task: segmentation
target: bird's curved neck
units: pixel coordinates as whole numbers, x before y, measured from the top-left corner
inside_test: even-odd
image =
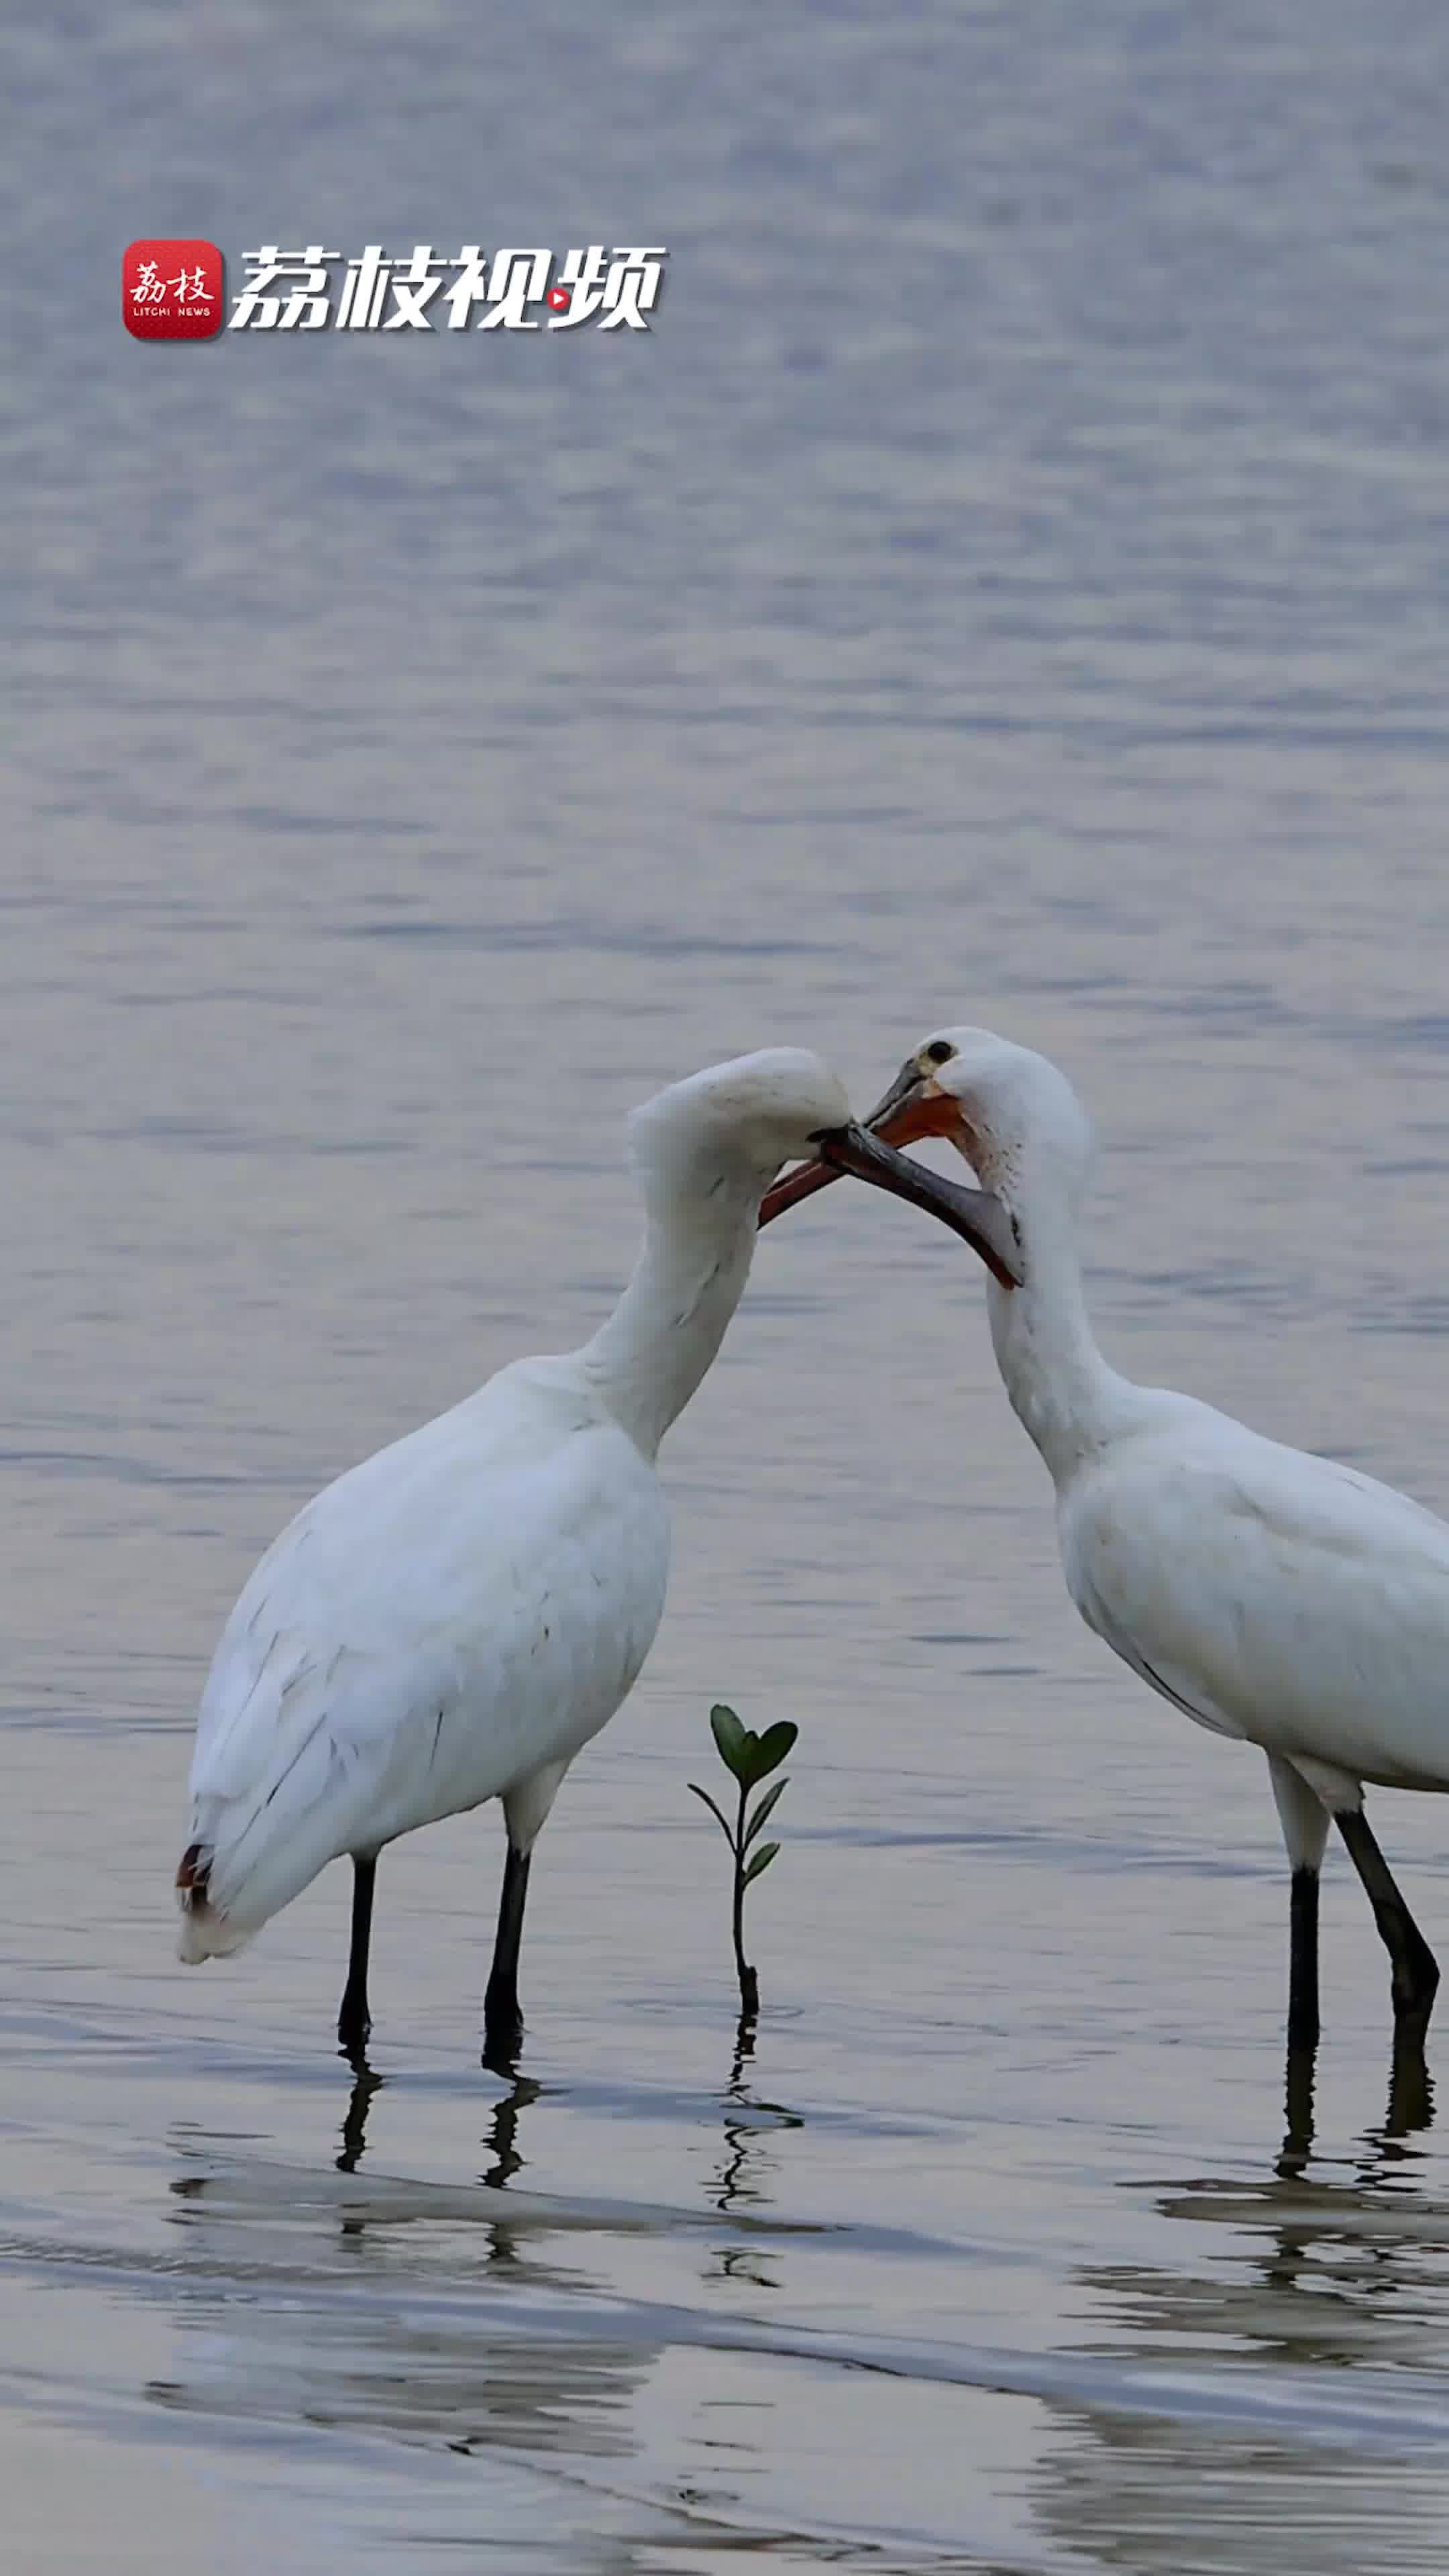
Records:
[[[647,1458],[653,1459],[663,1437],[712,1364],[748,1278],[756,1236],[760,1189],[751,1177],[725,1172],[700,1190],[650,1210],[635,1270],[615,1311],[579,1355],[586,1380]]]
[[[1046,1200],[1029,1214],[1019,1209],[1024,1282],[1010,1291],[989,1280],[988,1297],[993,1346],[1010,1402],[1058,1485],[1121,1430],[1131,1412],[1134,1389],[1107,1364],[1097,1346],[1086,1307],[1074,1224],[1069,1207]]]

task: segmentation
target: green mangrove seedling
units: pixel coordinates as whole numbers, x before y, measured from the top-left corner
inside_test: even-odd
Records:
[[[761,1843],[751,1850],[789,1781],[780,1778],[759,1801],[752,1815],[746,1815],[751,1792],[787,1758],[797,1740],[798,1727],[790,1721],[778,1721],[761,1735],[744,1727],[735,1710],[718,1703],[710,1711],[710,1725],[720,1758],[738,1786],[737,1816],[733,1825],[707,1790],[692,1781],[688,1785],[714,1815],[729,1844],[733,1858],[733,1941],[743,2017],[752,2018],[759,2012],[757,1972],[745,1959],[743,1943],[743,1908],[746,1888],[770,1865],[781,1847],[776,1841]]]

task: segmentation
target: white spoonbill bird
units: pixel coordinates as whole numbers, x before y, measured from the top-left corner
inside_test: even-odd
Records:
[[[983,1030],[958,1026],[931,1037],[908,1060],[867,1124],[895,1146],[931,1134],[950,1138],[982,1187],[964,1196],[992,1275],[987,1292],[993,1346],[1010,1401],[1054,1479],[1061,1555],[1068,1588],[1084,1620],[1151,1688],[1201,1725],[1264,1751],[1291,1866],[1289,2052],[1311,2051],[1318,2038],[1318,1880],[1330,1819],[1353,1857],[1390,1959],[1396,2051],[1421,2054],[1439,1973],[1363,1812],[1365,1783],[1421,1791],[1449,1791],[1449,1524],[1358,1470],[1272,1442],[1193,1397],[1129,1382],[1104,1361],[1093,1336],[1082,1292],[1076,1234],[1093,1145],[1086,1113],[1065,1076],[1044,1057]],[[817,1159],[766,1196],[761,1222],[835,1178],[838,1167]]]
[[[503,1801],[508,1850],[484,2019],[489,2060],[507,2059],[519,2043],[517,1965],[531,1850],[571,1760],[622,1705],[650,1649],[664,1605],[669,1521],[654,1462],[662,1438],[712,1363],[749,1274],[761,1195],[782,1164],[816,1149],[924,1206],[940,1207],[951,1188],[853,1127],[843,1088],[815,1054],[774,1048],[707,1069],[665,1090],[632,1114],[629,1135],[647,1209],[643,1249],[615,1312],[579,1351],[512,1362],[459,1405],[345,1473],[303,1508],[259,1563],[227,1622],[203,1695],[190,1780],[191,1818],[177,1877],[183,1961],[235,1951],[337,1856],[354,1865],[350,1961],[337,2032],[356,2051],[368,2033],[367,1969],[377,1853],[396,1836],[496,1797]]]

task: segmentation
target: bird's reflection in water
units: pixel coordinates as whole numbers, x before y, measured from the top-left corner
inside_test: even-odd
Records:
[[[1417,2132],[1426,2131],[1434,2120],[1434,2084],[1421,2048],[1395,2049],[1391,2061],[1386,2115],[1382,2127],[1365,2132],[1375,2168],[1415,2159],[1419,2152],[1404,2143]],[[1279,2179],[1288,2182],[1302,2179],[1311,2160],[1315,2133],[1315,2050],[1289,2050],[1285,2087],[1285,2134],[1275,2170]]]
[[[1431,2126],[1434,2114],[1433,2084],[1421,2051],[1391,2060],[1384,2118],[1327,2172],[1310,2173],[1315,2140],[1313,2065],[1288,2060],[1285,2136],[1271,2172],[1261,2183],[1193,2181],[1158,2201],[1162,2215],[1199,2223],[1219,2222],[1245,2231],[1253,2243],[1244,2274],[1242,2243],[1232,2246],[1221,2276],[1179,2284],[1196,2308],[1232,2308],[1235,2331],[1286,2362],[1343,2361],[1359,2339],[1382,2355],[1386,2335],[1410,2318],[1392,2312],[1404,2292],[1412,2303],[1428,2248],[1449,2245],[1449,2209],[1427,2201],[1412,2187],[1426,2151],[1412,2141]],[[1273,2294],[1273,2305],[1255,2304],[1264,2290]],[[1120,2275],[1145,2285],[1149,2274]],[[1331,2178],[1346,2165],[1350,2179]]]
[[[1421,2255],[1423,2204],[1405,2191],[1424,2152],[1409,2141],[1433,2123],[1433,2087],[1421,2052],[1392,2061],[1384,2120],[1367,2131],[1349,2158],[1351,2183],[1309,2176],[1315,2132],[1312,2070],[1289,2070],[1287,2130],[1271,2181],[1244,2196],[1243,2222],[1268,2239],[1257,2261],[1257,2278],[1274,2294],[1328,2291],[1341,2308],[1346,2294],[1352,2306],[1370,2282],[1378,2299],[1398,2294],[1393,2223],[1396,2206],[1416,2217],[1410,2245]],[[1319,2358],[1315,2337],[1326,2321],[1317,2295],[1311,2317],[1292,2310],[1284,2357]],[[1379,2208],[1384,2212],[1384,2233],[1368,2233],[1375,2225]],[[1191,2207],[1178,2207],[1169,2214],[1192,2215]],[[1444,2229],[1449,2241],[1449,2212],[1444,2213]]]
[[[507,2079],[509,2089],[495,2104],[483,2142],[490,2163],[478,2178],[486,2187],[503,2188],[526,2163],[516,2146],[518,2121],[521,2110],[540,2097],[543,2088],[538,2081],[519,2074],[516,2061],[495,2069]],[[366,2151],[366,2130],[372,2099],[388,2080],[370,2065],[362,2050],[339,2051],[352,2070],[353,2082],[341,2128],[341,2151],[335,2159],[336,2169],[344,2174],[356,2171]]]
[[[1420,2050],[1395,2055],[1391,2073],[1387,2115],[1381,2138],[1381,2149],[1386,2160],[1392,2160],[1395,2145],[1417,2131],[1429,2129],[1434,2119],[1434,2088],[1426,2061]]]
[[[362,2049],[338,2051],[352,2069],[354,2079],[341,2130],[342,2149],[335,2161],[337,2171],[351,2173],[356,2170],[365,2152],[367,2122],[372,2098],[386,2080],[371,2067]]]
[[[509,2088],[494,2106],[482,2144],[489,2160],[479,2177],[482,2186],[501,2191],[526,2163],[517,2145],[519,2115],[544,2090],[538,2081],[518,2074],[516,2062],[494,2070],[507,2076]],[[353,2082],[341,2128],[341,2150],[334,2162],[339,2173],[355,2173],[366,2151],[366,2131],[372,2100],[388,2079],[376,2072],[360,2049],[340,2052],[352,2069]],[[512,2262],[518,2249],[509,2230],[489,2230],[489,2262]],[[361,2217],[345,2214],[340,2221],[343,2236],[361,2236],[368,2222]]]
[[[506,2068],[499,2066],[494,2071],[508,2074],[510,2088],[495,2105],[482,2143],[490,2161],[478,2178],[484,2187],[502,2192],[527,2163],[516,2142],[521,2112],[540,2097],[543,2089],[538,2081],[518,2074],[515,2061]],[[487,2260],[491,2266],[510,2265],[519,2261],[519,2241],[511,2229],[489,2228]]]
[[[1075,2275],[1094,2326],[1085,2345],[1082,2402],[1063,2408],[1065,2439],[1045,2454],[1031,2482],[1043,2528],[1092,2562],[1159,2576],[1174,2535],[1191,2534],[1193,2565],[1242,2576],[1360,2576],[1390,2531],[1401,2570],[1442,2565],[1443,2448],[1425,2446],[1421,2425],[1444,2405],[1443,2264],[1449,2245],[1449,2207],[1413,2186],[1428,2157],[1416,2139],[1433,2120],[1433,2088],[1421,2055],[1391,2065],[1385,2119],[1362,2134],[1346,2157],[1314,2156],[1313,2064],[1288,2064],[1286,2136],[1262,2177],[1195,2178],[1153,2195],[1159,2216],[1177,2222],[1181,2261],[1084,2265]],[[1167,2377],[1190,2401],[1131,2416],[1091,2402],[1091,2356]],[[1221,2398],[1240,2411],[1236,2423],[1214,2409]]]
[[[540,2098],[543,2088],[538,2081],[519,2074],[515,2063],[506,2069],[510,2090],[495,2104],[483,2142],[492,2161],[480,2176],[480,2181],[488,2188],[501,2189],[527,2164],[516,2143],[520,2113],[530,2104]]]
[[[555,2240],[510,2216],[508,2186],[526,2165],[519,2138],[529,2107],[547,2088],[519,2072],[488,2112],[478,2181],[457,2186],[366,2172],[367,2124],[373,2099],[387,2081],[359,2052],[346,2061],[351,2078],[333,2173],[309,2200],[306,2171],[230,2158],[223,2172],[174,2175],[167,2193],[187,2236],[181,2259],[192,2288],[184,2306],[181,2366],[173,2377],[146,2383],[147,2397],[166,2408],[249,2420],[323,2423],[444,2443],[460,2453],[493,2447],[596,2458],[625,2457],[635,2448],[630,2404],[657,2362],[657,2338],[594,2317],[601,2282],[588,2231],[569,2237],[567,2260]]]
[[[544,2087],[536,2080],[519,2074],[516,2059],[493,2069],[507,2079],[508,2089],[494,2106],[482,2144],[489,2161],[478,2177],[482,2186],[501,2191],[526,2164],[516,2141],[521,2111],[540,2097]],[[341,2130],[341,2151],[334,2160],[339,2173],[355,2173],[366,2151],[366,2130],[372,2099],[387,2081],[370,2064],[361,2050],[339,2052],[352,2069],[353,2082]],[[517,2249],[508,2231],[490,2231],[489,2261],[512,2261]],[[345,2215],[341,2223],[343,2235],[361,2234],[366,2221]]]
[[[745,2078],[754,2056],[756,2025],[753,2016],[743,2015],[738,2023],[734,2056],[723,2098],[723,2153],[711,2177],[710,2198],[721,2213],[770,2203],[773,2196],[768,2186],[777,2162],[761,2142],[774,2131],[804,2128],[803,2116],[754,2093]],[[750,2245],[716,2250],[710,2276],[745,2280],[769,2290],[779,2286],[774,2260]]]

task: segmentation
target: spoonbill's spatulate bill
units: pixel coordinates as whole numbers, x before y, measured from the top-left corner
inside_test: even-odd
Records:
[[[1052,1474],[1066,1583],[1083,1618],[1151,1688],[1201,1725],[1264,1750],[1291,1866],[1289,2052],[1312,2050],[1318,2038],[1318,1881],[1330,1821],[1335,1821],[1359,1873],[1389,1956],[1397,2052],[1421,2054],[1439,1969],[1392,1876],[1364,1813],[1364,1783],[1438,1792],[1449,1788],[1449,1524],[1362,1472],[1276,1444],[1190,1396],[1131,1383],[1106,1364],[1093,1338],[1083,1298],[1076,1239],[1092,1144],[1087,1117],[1066,1078],[1046,1059],[986,1031],[945,1029],[910,1057],[868,1124],[897,1146],[932,1133],[952,1139],[982,1185],[975,1203],[995,1355],[1012,1405]],[[826,1156],[787,1176],[764,1200],[761,1223],[839,1176]]]
[[[661,1439],[712,1363],[749,1273],[761,1195],[782,1164],[820,1147],[841,1166],[956,1221],[958,1192],[852,1126],[845,1093],[819,1057],[785,1048],[739,1058],[670,1087],[633,1114],[629,1134],[646,1206],[646,1232],[634,1274],[615,1312],[580,1351],[513,1362],[457,1407],[352,1469],[310,1502],[263,1557],[228,1620],[205,1688],[190,1782],[191,1822],[177,1877],[183,1959],[191,1963],[237,1949],[337,1856],[353,1858],[351,1958],[338,2026],[343,2045],[358,2049],[369,2030],[367,1972],[377,1853],[394,1837],[497,1796],[503,1804],[508,1844],[494,1956],[485,2001],[486,2055],[507,2059],[520,2037],[517,1968],[531,1850],[571,1760],[619,1708],[642,1667],[663,1610],[670,1533],[655,1462]]]

